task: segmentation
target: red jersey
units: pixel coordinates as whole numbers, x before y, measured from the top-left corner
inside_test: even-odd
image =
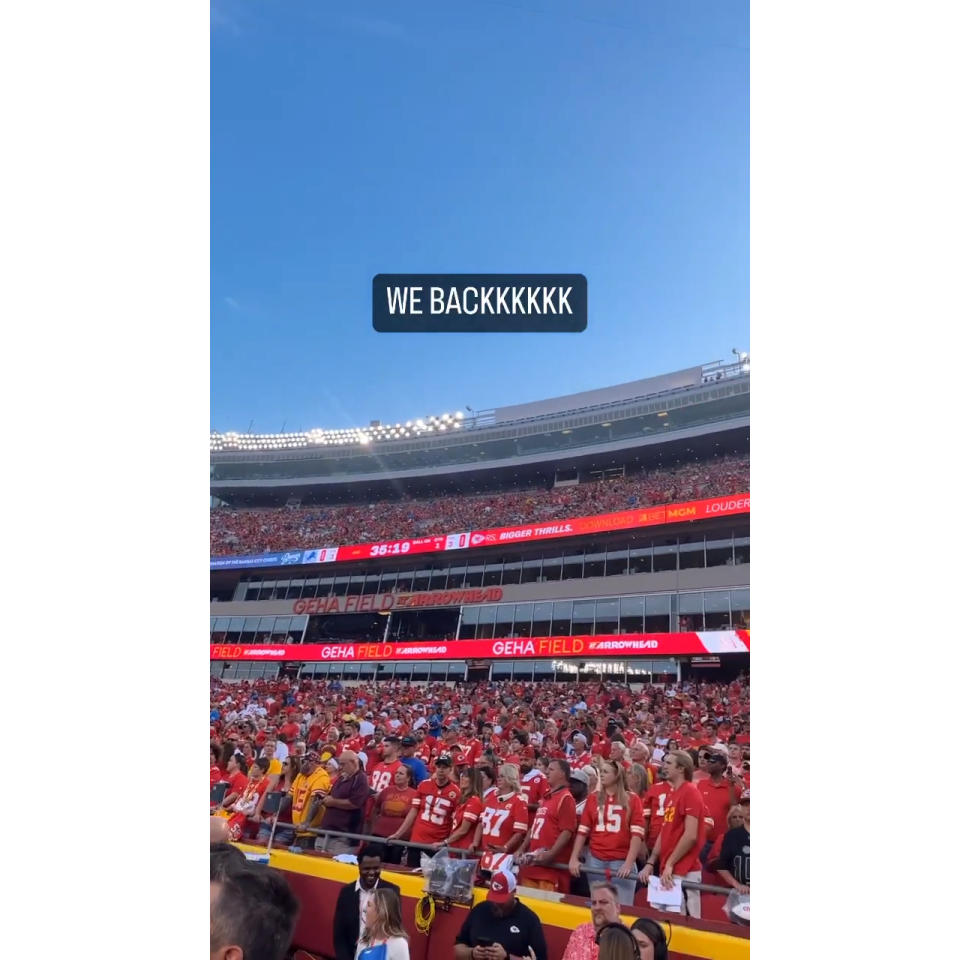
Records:
[[[549,787],[546,777],[538,771],[532,771],[528,774],[523,776],[521,780],[520,791],[528,805],[537,808],[540,804]]]
[[[562,787],[556,790],[546,793],[533,819],[530,832],[529,852],[533,853],[542,850],[550,850],[558,840],[561,833],[566,830],[570,832],[570,839],[554,860],[564,863],[569,861],[577,828],[576,802],[568,788]],[[551,879],[557,871],[535,865],[523,868],[525,876],[534,879]]]
[[[569,762],[572,769],[580,769],[591,764],[592,762],[592,757],[589,751],[585,751],[581,754],[571,756]]]
[[[693,870],[699,869],[699,854],[706,841],[707,826],[705,805],[701,794],[693,783],[686,781],[668,795],[660,840],[659,865],[661,869],[683,835],[686,816],[695,816],[698,820],[697,840],[691,848],[673,867],[674,875],[682,876]]]
[[[473,795],[464,803],[458,803],[454,810],[450,834],[454,833],[465,821],[469,823],[471,827],[464,836],[450,846],[459,849],[465,849],[473,843],[474,829],[483,812],[483,802],[480,797]]]
[[[411,843],[430,844],[440,844],[450,835],[454,808],[460,796],[460,789],[451,781],[441,788],[432,778],[422,781],[417,788],[417,793],[412,802],[412,807],[418,811],[418,815],[414,823],[410,839]]]
[[[710,778],[698,780],[696,787],[704,801],[707,830],[707,841],[712,842],[721,834],[726,831],[728,813],[732,806],[738,802],[742,791],[740,787],[724,779],[719,785],[715,785]]]
[[[661,831],[666,809],[666,802],[673,788],[665,781],[656,781],[644,795],[643,799],[645,810],[649,812],[649,824],[647,836],[647,843],[651,850]]]
[[[230,785],[227,790],[225,797],[235,793],[241,795],[248,782],[248,777],[238,770],[237,772],[228,777],[228,781]]]
[[[483,824],[482,833],[481,848],[486,851],[492,846],[504,847],[515,832],[525,833],[529,825],[527,805],[522,795],[515,793],[502,796],[493,796],[487,800],[481,819]]]
[[[278,734],[284,734],[287,738],[287,743],[292,743],[300,738],[300,725],[293,722],[287,722],[279,728]]]
[[[340,754],[345,750],[349,750],[358,753],[364,751],[364,748],[367,741],[365,737],[357,736],[343,741],[340,745]]]
[[[586,802],[578,832],[590,838],[590,852],[601,861],[626,860],[631,840],[635,837],[644,837],[643,801],[634,793],[628,793],[629,810],[626,810],[604,791],[602,807],[596,793],[591,793]]]
[[[373,767],[369,776],[369,783],[372,790],[376,793],[380,792],[393,784],[394,775],[403,763],[399,760],[389,763],[382,762]]]
[[[224,778],[221,769],[216,765],[210,767],[210,787],[211,789]]]

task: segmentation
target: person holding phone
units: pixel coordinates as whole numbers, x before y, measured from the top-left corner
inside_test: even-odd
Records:
[[[470,910],[456,939],[454,960],[547,960],[547,947],[541,923],[537,915],[516,897],[516,879],[511,871],[499,871],[493,875],[485,900],[477,904]]]

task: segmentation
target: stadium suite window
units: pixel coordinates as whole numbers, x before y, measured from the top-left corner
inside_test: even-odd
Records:
[[[215,643],[222,643],[226,641],[230,618],[222,617],[212,618],[212,624],[211,641]]]
[[[644,633],[644,614],[645,598],[641,596],[629,596],[620,598],[619,629],[621,633]]]
[[[563,556],[562,575],[562,580],[583,579],[583,564],[584,560],[582,552],[571,552]]]
[[[446,589],[449,573],[449,566],[435,567],[431,573],[429,584],[429,589],[433,591]]]
[[[463,608],[458,637],[461,639],[475,639],[477,635],[477,626],[479,615],[479,607],[473,606],[468,606]]]
[[[514,636],[513,625],[515,604],[503,604],[496,607],[496,619],[493,636],[495,638],[503,638]]]
[[[665,632],[670,632],[670,595],[663,594],[644,596],[644,632],[648,633]]]
[[[705,542],[703,536],[684,535],[679,538],[679,569],[692,569],[705,567]]]
[[[366,578],[365,574],[361,573],[362,574],[355,574],[351,576],[347,587],[347,595],[352,596],[358,596],[362,594]]]
[[[678,600],[678,610],[679,620],[678,627],[681,632],[688,631],[700,631],[704,630],[703,594],[699,592],[693,593],[680,593]]]
[[[540,581],[542,570],[542,557],[526,559],[522,564],[521,577],[521,583],[534,583]]]
[[[639,543],[629,548],[629,563],[627,572],[630,574],[649,573],[653,569],[652,564],[652,544],[648,541],[643,543]]]
[[[260,591],[259,598],[261,601],[266,600],[271,600],[276,599],[276,589],[277,585],[276,581],[263,581],[260,586]]]
[[[596,600],[595,623],[595,634],[600,635],[617,633],[619,628],[619,610],[620,602],[618,598]]]
[[[388,593],[395,592],[396,590],[397,575],[395,571],[384,571],[381,577],[379,588],[381,593]]]
[[[540,602],[533,605],[533,619],[531,627],[532,636],[551,636],[552,610],[553,606],[552,602]]]
[[[397,581],[397,592],[404,593],[412,592],[414,579],[412,570],[398,572]]]
[[[595,551],[585,553],[584,559],[583,578],[592,578],[603,577],[605,565],[604,560],[604,551]]]
[[[501,583],[505,585],[519,584],[521,582],[522,562],[518,559],[503,562],[503,571]]]
[[[380,591],[381,575],[378,571],[377,573],[369,574],[365,576],[364,583],[362,591],[363,595],[377,595]]]
[[[339,576],[334,579],[333,588],[333,595],[338,596],[345,596],[349,585],[350,576]]]
[[[703,595],[705,630],[723,630],[730,629],[731,624],[730,607],[730,591],[705,591]]]
[[[241,632],[243,628],[245,618],[241,617],[230,617],[229,622],[226,641],[234,644],[239,643]]]
[[[578,601],[573,604],[572,622],[571,631],[572,634],[581,634],[592,635],[594,631],[596,600]]]
[[[550,635],[557,636],[571,636],[571,622],[573,607],[572,601],[558,601],[553,603],[552,622]]]
[[[534,603],[519,603],[515,606],[513,626],[514,636],[521,637],[529,637],[534,635],[531,631],[531,621],[533,613]]]
[[[479,607],[476,638],[480,639],[492,639],[496,614],[496,607],[492,605]]]
[[[317,592],[319,585],[319,578],[312,578],[304,581],[304,586],[301,597],[306,598],[313,598],[317,596]]]
[[[627,549],[608,552],[606,556],[605,572],[605,576],[613,576],[626,574],[628,566],[628,553]]]
[[[258,581],[252,581],[243,585],[242,599],[245,601],[256,601],[259,599],[261,590],[261,583]]]
[[[485,563],[483,574],[482,587],[496,586],[500,586],[503,571],[503,567],[502,563]]]
[[[430,568],[417,570],[414,575],[413,590],[419,592],[430,590],[431,571],[432,572]]]
[[[711,567],[729,565],[733,565],[733,539],[730,537],[725,539],[715,539],[706,541],[706,563],[707,567]]]
[[[466,572],[466,566],[461,565],[457,566],[451,566],[446,589],[462,589]]]
[[[654,540],[653,547],[653,572],[666,572],[678,570],[678,549],[676,537],[664,537]]]
[[[464,587],[472,588],[481,587],[483,576],[483,564],[467,565]]]
[[[257,628],[256,639],[255,643],[267,644],[271,642],[272,635],[275,624],[276,617],[261,617]]]
[[[290,630],[291,617],[278,617],[275,622],[272,642],[279,644],[286,643],[288,634]]]
[[[562,557],[545,557],[542,565],[541,582],[552,582],[561,580],[562,566]]]
[[[749,629],[750,610],[749,589],[736,589],[731,591],[731,610],[733,626],[737,629]]]

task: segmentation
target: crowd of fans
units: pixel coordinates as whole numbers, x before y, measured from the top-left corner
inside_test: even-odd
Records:
[[[479,495],[341,505],[239,510],[221,507],[211,510],[210,555],[219,556],[385,541],[547,521],[741,493],[749,490],[749,457],[745,455],[697,461],[672,468],[646,471],[625,477],[561,487]]]
[[[455,848],[478,860],[482,877],[519,871],[519,883],[557,892],[589,895],[588,880],[607,878],[624,904],[633,904],[638,884],[656,873],[665,888],[682,879],[722,884],[741,893],[749,892],[749,681],[743,677],[729,684],[693,682],[628,687],[609,684],[507,683],[413,685],[396,682],[345,687],[338,682],[277,680],[231,683],[211,679],[211,786],[226,791],[211,811],[226,820],[232,836],[304,847],[316,843],[332,853],[357,853],[360,842],[340,835],[317,839],[316,829],[382,837],[386,862],[419,864],[419,853]],[[700,916],[699,895],[689,889],[683,907],[664,908]],[[265,813],[267,796],[285,798],[277,814]]]

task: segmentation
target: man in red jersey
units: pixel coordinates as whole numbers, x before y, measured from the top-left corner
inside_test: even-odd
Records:
[[[573,736],[572,742],[574,749],[574,753],[570,760],[570,764],[573,769],[578,769],[591,764],[592,757],[588,747],[587,737],[583,733],[578,733]]]
[[[520,792],[527,804],[529,813],[531,817],[535,814],[540,805],[541,801],[549,788],[547,779],[535,765],[535,752],[532,746],[523,747],[519,766],[521,775]]]
[[[450,778],[452,762],[450,757],[443,755],[437,759],[435,776],[421,782],[417,788],[417,794],[411,802],[411,808],[402,826],[386,840],[404,839],[410,831],[410,842],[426,848],[423,852],[433,855],[436,847],[445,842],[451,831],[454,809],[461,792]],[[412,867],[418,866],[416,848],[409,848],[407,864]]]
[[[706,853],[718,837],[725,832],[729,810],[738,803],[743,789],[733,778],[729,770],[728,753],[726,746],[720,744],[704,748],[700,751],[700,760],[708,776],[694,783],[704,801],[707,831],[706,840],[702,853]]]
[[[402,764],[399,758],[400,737],[391,734],[385,737],[382,742],[383,759],[373,766],[369,776],[371,789],[377,794],[392,785],[395,772]]]
[[[341,752],[346,751],[357,753],[363,752],[366,742],[366,738],[360,737],[357,722],[351,721],[344,724],[344,739],[340,744]]]
[[[576,803],[569,789],[570,767],[567,761],[555,758],[549,764],[546,777],[548,788],[533,819],[531,827],[518,852],[521,861],[520,882],[524,885],[566,894],[570,892],[570,876],[568,869],[558,870],[541,864],[568,863],[572,850],[573,839],[577,829]]]
[[[667,801],[664,819],[660,835],[640,875],[640,880],[645,883],[653,873],[654,864],[659,860],[661,885],[669,890],[676,881],[688,880],[699,882],[702,876],[698,855],[706,840],[706,820],[703,799],[693,783],[693,761],[683,750],[669,753],[663,764],[672,789]],[[686,912],[692,917],[700,919],[700,892],[687,890],[686,895]],[[664,907],[665,912],[683,913],[683,907]]]
[[[672,787],[667,779],[667,771],[662,763],[657,772],[657,779],[642,798],[644,807],[644,811],[649,823],[646,839],[648,846],[652,850],[661,831],[666,811],[666,804]]]

